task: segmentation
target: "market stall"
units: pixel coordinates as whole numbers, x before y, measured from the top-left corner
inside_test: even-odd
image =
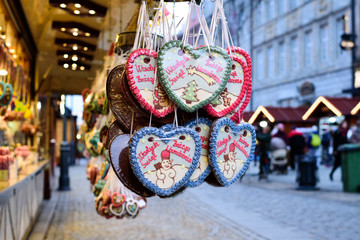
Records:
[[[308,127],[314,124],[316,121],[315,119],[311,118],[302,121],[302,116],[305,112],[307,108],[305,107],[292,108],[290,107],[268,107],[260,106],[253,112],[245,112],[244,116],[244,120],[252,124],[258,124],[262,121],[266,121],[269,125],[273,125],[277,123],[283,123],[285,127],[285,131],[288,132],[290,131],[292,126],[294,125],[298,127]]]
[[[39,139],[42,134],[38,125],[39,120],[38,115],[39,106],[34,93],[34,70],[36,50],[28,30],[25,26],[26,22],[22,21],[23,10],[12,1],[1,1],[0,6],[0,100],[0,223],[0,239],[21,239],[26,237],[36,216],[44,194],[44,171],[48,165],[44,155],[39,150]]]
[[[340,124],[342,120],[346,119],[350,126],[355,125],[357,120],[359,119],[357,114],[360,107],[360,98],[345,98],[327,97],[319,96],[315,101],[307,110],[302,117],[303,120],[308,120],[310,117],[316,119],[319,123],[320,127],[319,130],[321,135],[325,131],[329,131],[334,130],[333,128]]]

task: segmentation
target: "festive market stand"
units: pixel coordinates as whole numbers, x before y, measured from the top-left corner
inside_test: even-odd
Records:
[[[43,199],[44,191],[44,168],[48,165],[48,161],[40,161],[42,162],[32,164],[27,166],[25,171],[21,172],[18,177],[7,181],[0,182],[0,239],[21,239],[26,238],[36,218]]]

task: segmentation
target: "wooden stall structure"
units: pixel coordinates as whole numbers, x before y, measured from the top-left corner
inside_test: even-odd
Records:
[[[305,121],[310,118],[319,119],[323,117],[330,117],[335,116],[339,117],[344,116],[346,117],[350,124],[355,124],[359,117],[360,102],[360,98],[345,98],[327,97],[319,96],[315,101],[304,114],[301,118]]]

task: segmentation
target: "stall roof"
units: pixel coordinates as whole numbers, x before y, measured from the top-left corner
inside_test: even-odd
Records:
[[[347,98],[325,97],[321,96],[316,99],[316,100],[310,107],[302,117],[303,120],[307,120],[310,116],[314,117],[318,117],[335,115],[339,117],[343,115],[350,115],[355,106],[360,102],[360,98]]]
[[[305,112],[308,109],[305,107],[292,108],[290,107],[269,107],[259,106],[256,110],[255,112],[248,112],[244,113],[244,120],[248,120],[248,122],[252,124],[252,123],[256,121],[259,117],[260,116],[267,119],[271,122],[276,122],[274,121],[287,123],[294,122],[292,123],[299,122],[303,122],[302,117]],[[313,121],[313,119],[309,119],[308,122]]]
[[[360,100],[357,105],[351,110],[351,114],[354,115],[355,115],[359,112],[360,108]]]

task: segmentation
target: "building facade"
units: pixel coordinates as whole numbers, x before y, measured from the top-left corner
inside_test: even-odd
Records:
[[[254,110],[260,105],[271,106],[295,107],[311,103],[319,96],[352,96],[348,93],[343,93],[344,90],[353,88],[352,52],[341,50],[340,45],[341,36],[344,32],[346,25],[351,31],[351,0],[226,0],[224,6],[234,43],[250,52],[253,62],[253,96],[249,109]],[[345,23],[343,16],[347,16],[349,20]]]

